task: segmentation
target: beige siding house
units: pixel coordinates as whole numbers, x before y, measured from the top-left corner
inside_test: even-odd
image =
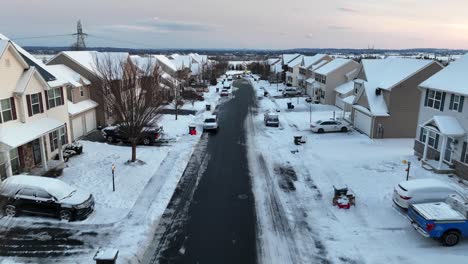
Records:
[[[468,180],[468,118],[468,108],[466,100],[468,96],[468,54],[463,56],[430,78],[420,84],[420,88],[421,92],[420,96],[419,115],[417,123],[415,144],[414,146],[415,154],[420,157],[424,163],[435,171],[444,173],[449,172],[454,172],[465,180]]]
[[[299,68],[298,82],[298,86],[303,89],[307,92],[307,80],[313,80],[314,78],[314,70],[315,70],[324,65],[328,62],[332,60],[332,59],[329,55],[323,54],[317,54],[313,56],[303,56],[302,61]]]
[[[415,136],[419,110],[420,92],[417,86],[426,80],[443,68],[439,63],[431,60],[405,59],[397,58],[388,58],[381,60],[362,60],[362,68],[354,82],[354,99],[351,119],[355,128],[372,138],[410,138]]]
[[[356,61],[349,59],[337,58],[327,63],[323,66],[314,71],[314,77],[315,81],[312,85],[314,90],[313,93],[318,95],[320,104],[335,105],[335,101],[336,95],[335,89],[339,86],[351,80],[353,80],[357,73],[360,66]]]
[[[69,133],[70,128],[67,112],[67,92],[65,88],[66,82],[53,75],[45,65],[2,35],[0,35],[0,173],[1,179],[16,174],[27,172],[31,172],[35,174],[44,174],[49,170],[63,165],[62,145],[66,144],[71,141]],[[58,155],[59,161],[53,160]]]

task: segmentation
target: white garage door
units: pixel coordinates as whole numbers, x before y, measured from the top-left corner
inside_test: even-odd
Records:
[[[336,95],[335,104],[335,105],[341,109],[344,109],[345,105],[344,106],[344,101],[342,99],[339,95]]]
[[[85,117],[86,121],[86,132],[89,133],[91,131],[96,129],[96,125],[95,110],[91,110],[93,111],[87,112]]]
[[[371,130],[372,121],[371,117],[357,110],[355,110],[354,113],[354,127],[364,133],[370,136]]]
[[[75,140],[84,135],[83,120],[81,116],[72,120],[73,138]]]

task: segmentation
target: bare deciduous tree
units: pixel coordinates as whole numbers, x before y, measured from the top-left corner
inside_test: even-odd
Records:
[[[132,154],[131,161],[136,162],[136,148],[138,143],[141,139],[144,129],[152,124],[158,117],[157,111],[163,102],[163,98],[160,83],[160,73],[158,68],[155,63],[150,62],[144,65],[138,65],[132,62],[129,58],[123,59],[118,59],[109,54],[106,56],[99,56],[95,57],[96,69],[99,75],[93,83],[94,89],[101,92],[106,106],[105,108],[109,115],[119,126],[120,132],[129,139],[132,147]]]

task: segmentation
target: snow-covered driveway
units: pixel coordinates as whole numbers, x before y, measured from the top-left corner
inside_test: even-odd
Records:
[[[438,177],[454,184],[455,180],[446,176],[435,175],[420,168],[419,163],[412,155],[413,139],[372,140],[357,132],[321,134],[312,134],[308,129],[310,115],[308,106],[303,99],[277,99],[263,97],[263,91],[259,89],[260,85],[254,83],[259,100],[259,108],[245,121],[248,133],[249,161],[253,181],[258,223],[259,259],[261,263],[466,263],[468,243],[464,243],[452,248],[441,247],[437,241],[424,238],[413,229],[402,212],[394,208],[391,198],[394,186],[406,177],[405,166],[400,162],[404,159],[410,159],[414,164],[411,174],[412,178]],[[357,205],[349,210],[342,210],[332,206],[333,185],[345,185],[353,190],[357,198]],[[280,128],[266,128],[263,124],[263,114],[265,110],[280,108]],[[312,105],[312,120],[326,119],[333,117],[334,106]],[[292,143],[295,135],[307,136],[307,143],[298,147]],[[296,105],[295,109],[289,112],[285,110],[288,101]],[[338,116],[339,110],[334,113]]]

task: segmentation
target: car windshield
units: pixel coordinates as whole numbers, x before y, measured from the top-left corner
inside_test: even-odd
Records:
[[[217,121],[213,118],[207,118],[206,120],[205,118],[205,123],[213,123]]]

